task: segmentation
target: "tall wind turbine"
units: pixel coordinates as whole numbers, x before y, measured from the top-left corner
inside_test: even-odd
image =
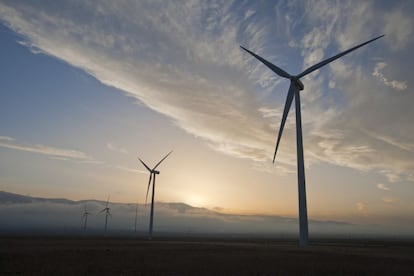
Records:
[[[83,221],[83,230],[86,231],[87,227],[87,220],[89,215],[90,215],[92,214],[87,211],[87,207],[85,203],[84,208],[84,212],[82,217]]]
[[[149,239],[152,239],[153,225],[154,204],[155,185],[155,181],[156,175],[160,174],[161,173],[155,169],[173,152],[171,150],[167,155],[158,162],[152,169],[147,165],[139,158],[138,157],[139,160],[150,173],[148,185],[147,189],[146,198],[145,204],[146,204],[150,187],[151,183],[151,179],[153,181],[152,184],[152,192],[151,207],[150,216],[149,235]]]
[[[384,36],[384,34],[375,38],[351,48],[316,64],[308,68],[298,75],[292,75],[261,57],[241,46],[240,47],[260,61],[273,71],[273,72],[282,77],[290,80],[290,85],[285,103],[284,110],[277,139],[273,160],[274,163],[280,140],[286,120],[293,98],[295,98],[296,126],[297,158],[298,182],[299,212],[300,247],[307,246],[308,242],[308,225],[306,201],[305,176],[303,150],[301,115],[300,94],[299,92],[304,89],[304,85],[299,79],[339,58],[359,48]]]
[[[110,196],[108,196],[108,201],[107,199],[106,207],[99,212],[100,213],[104,212],[106,213],[105,216],[105,232],[107,231],[107,227],[108,215],[112,217],[110,213],[109,202]]]

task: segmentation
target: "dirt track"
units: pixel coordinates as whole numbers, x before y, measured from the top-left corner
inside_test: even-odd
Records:
[[[0,238],[0,275],[414,275],[414,241],[344,241],[326,240],[314,241],[307,249],[299,249],[295,241],[286,240],[208,239],[156,239],[152,241],[128,238],[17,238]]]

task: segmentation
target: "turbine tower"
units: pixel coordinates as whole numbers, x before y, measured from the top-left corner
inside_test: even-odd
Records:
[[[146,204],[150,187],[151,183],[151,179],[153,181],[152,184],[152,192],[151,207],[150,216],[149,235],[149,239],[152,239],[153,225],[154,204],[155,185],[155,181],[156,175],[160,174],[161,173],[155,169],[173,152],[171,150],[167,155],[158,162],[152,169],[147,165],[139,158],[138,157],[139,160],[150,173],[148,185],[147,189],[146,198],[145,204]]]
[[[260,61],[273,71],[273,72],[282,77],[290,80],[290,85],[287,96],[276,144],[273,160],[274,163],[279,145],[280,139],[282,135],[287,116],[294,97],[295,99],[296,125],[297,160],[298,186],[299,208],[299,219],[300,241],[300,246],[303,247],[308,245],[308,225],[306,201],[305,174],[303,152],[302,129],[301,116],[300,91],[304,89],[304,86],[300,79],[305,76],[327,64],[359,48],[384,36],[382,35],[351,48],[316,64],[308,68],[298,75],[292,75],[261,57],[241,46],[240,47]]]
[[[137,228],[138,214],[138,203],[136,205],[135,214],[134,229],[135,234],[137,232]]]
[[[106,203],[106,207],[99,212],[100,213],[104,212],[106,213],[105,218],[105,233],[107,230],[107,226],[108,218],[108,214],[111,218],[112,217],[110,213],[109,202],[110,196],[108,196],[108,199]]]
[[[88,216],[92,214],[87,211],[87,207],[85,203],[84,208],[84,212],[82,217],[83,221],[83,227],[82,227],[85,232],[87,228],[87,224]]]

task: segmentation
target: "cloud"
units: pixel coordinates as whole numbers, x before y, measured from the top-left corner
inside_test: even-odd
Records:
[[[128,154],[128,152],[125,148],[121,147],[118,146],[108,142],[106,145],[108,149],[114,152],[116,152],[124,154]]]
[[[167,116],[175,124],[189,133],[203,140],[214,149],[229,155],[261,162],[269,162],[273,155],[276,131],[279,126],[285,95],[286,83],[254,59],[239,50],[240,44],[259,53],[287,70],[303,68],[383,32],[388,35],[304,79],[305,89],[302,93],[303,124],[306,162],[308,166],[320,161],[365,171],[370,170],[389,175],[393,174],[404,180],[411,179],[409,175],[414,170],[411,139],[414,135],[411,119],[414,115],[412,107],[413,93],[395,93],[394,88],[403,88],[402,83],[384,78],[384,65],[378,65],[377,75],[383,82],[379,84],[372,76],[372,59],[392,54],[400,58],[398,51],[407,51],[412,42],[411,4],[399,4],[390,9],[384,5],[366,1],[358,2],[308,1],[281,1],[275,6],[270,2],[230,2],[126,1],[105,1],[92,4],[66,1],[57,5],[47,5],[43,2],[1,2],[0,17],[11,29],[23,36],[23,43],[35,51],[56,57],[84,70],[105,84],[112,86],[137,99],[148,107]],[[293,116],[289,116],[281,146],[279,158],[284,171],[289,172],[295,164],[295,132]],[[401,21],[406,28],[398,26],[396,18]],[[273,31],[275,24],[280,32]],[[389,68],[397,68],[391,62]]]
[[[125,1],[115,7],[110,1],[94,5],[85,4],[82,9],[86,12],[79,14],[71,1],[67,1],[62,9],[51,5],[32,5],[28,2],[14,5],[1,4],[0,15],[10,27],[27,38],[26,44],[49,55],[55,56],[85,70],[105,84],[115,87],[136,98],[149,107],[171,118],[176,124],[190,133],[222,148],[224,144],[240,150],[237,154],[245,158],[259,156],[260,161],[271,152],[269,145],[272,140],[269,127],[260,121],[259,104],[251,94],[248,88],[251,84],[238,78],[242,75],[242,68],[248,67],[238,46],[237,37],[242,30],[235,27],[247,20],[240,14],[232,14],[228,12],[230,4],[220,5],[219,13],[201,2],[197,5],[172,1],[167,3],[152,1],[148,3],[131,1]],[[255,33],[254,39],[248,40],[248,45],[260,45],[262,28],[254,23],[246,25],[246,32]],[[159,9],[161,5],[164,12],[160,16]]]
[[[382,70],[388,65],[384,62],[378,62],[375,66],[374,70],[372,74],[372,75],[376,77],[381,81],[387,86],[392,88],[396,90],[406,90],[408,86],[406,81],[403,81],[389,80],[383,75]]]
[[[402,179],[400,175],[388,170],[382,170],[381,173],[386,177],[389,182],[394,183],[401,181]]]
[[[379,185],[378,183],[376,187],[381,190],[389,191],[391,189],[384,184],[380,183]]]
[[[399,202],[400,200],[399,198],[391,197],[384,197],[386,198],[382,198],[382,201],[388,204],[391,204]]]
[[[367,203],[363,202],[357,202],[355,205],[358,211],[364,213],[366,213],[368,211],[368,207]]]
[[[117,164],[113,164],[109,162],[98,160],[84,152],[76,150],[59,148],[37,144],[36,145],[28,144],[24,144],[17,141],[14,138],[6,136],[0,136],[0,147],[16,150],[33,153],[44,155],[48,156],[49,159],[63,161],[71,161],[75,162],[79,164],[90,164],[102,166],[109,168],[131,173],[148,173],[144,171]],[[115,148],[115,151],[119,153],[118,148]]]
[[[409,7],[400,6],[399,8],[395,8],[385,14],[384,19],[384,24],[385,26],[384,31],[390,38],[390,47],[396,51],[401,49],[412,42],[413,27],[414,23],[412,17],[408,11],[410,10]]]
[[[65,160],[69,159],[78,161],[83,162],[96,162],[96,160],[85,153],[81,151],[73,150],[69,149],[57,148],[38,144],[34,145],[31,145],[19,143],[13,138],[10,137],[0,136],[0,147],[17,150],[40,154],[49,156],[56,159]]]
[[[0,136],[0,141],[13,141],[14,139],[14,138],[6,136]]]
[[[410,136],[414,134],[414,130],[406,118],[414,116],[412,109],[405,103],[414,101],[413,92],[396,98],[393,89],[409,89],[406,83],[387,79],[381,71],[387,63],[377,62],[376,77],[380,77],[386,86],[380,86],[372,80],[372,73],[365,64],[370,64],[362,54],[370,47],[376,54],[381,56],[390,54],[380,43],[387,44],[393,39],[386,36],[372,44],[330,64],[329,82],[324,74],[305,80],[305,89],[315,95],[308,99],[305,93],[303,117],[306,113],[314,122],[307,122],[310,131],[305,139],[306,145],[305,154],[318,160],[365,171],[375,170],[387,177],[392,177],[393,181],[411,181],[409,174],[414,168],[413,149]],[[391,13],[401,14],[403,23],[411,18],[406,12],[399,12],[405,9],[397,4],[392,11],[367,1],[355,5],[350,2],[340,3],[329,1],[308,1],[307,18],[309,26],[302,40],[302,54],[307,55],[319,55],[322,50],[325,58],[334,55],[338,50],[325,55],[334,44],[338,44],[340,49],[344,50],[377,34],[385,33],[382,22]],[[401,43],[399,47],[406,50],[412,41],[405,39],[405,43]],[[398,29],[398,36],[406,37],[403,30]],[[311,63],[304,58],[304,67]],[[326,83],[331,89],[324,93]],[[324,12],[330,20],[324,20]],[[336,85],[329,85],[333,79]],[[329,115],[326,106],[330,107]],[[326,107],[318,110],[322,106]]]
[[[142,170],[130,168],[128,167],[117,165],[118,166],[113,166],[114,168],[124,171],[132,173],[139,173],[146,174],[147,172]]]

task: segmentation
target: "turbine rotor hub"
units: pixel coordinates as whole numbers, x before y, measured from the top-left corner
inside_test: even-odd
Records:
[[[299,90],[303,90],[304,89],[304,85],[300,80],[298,77],[294,76],[293,75],[290,79],[295,85]]]

